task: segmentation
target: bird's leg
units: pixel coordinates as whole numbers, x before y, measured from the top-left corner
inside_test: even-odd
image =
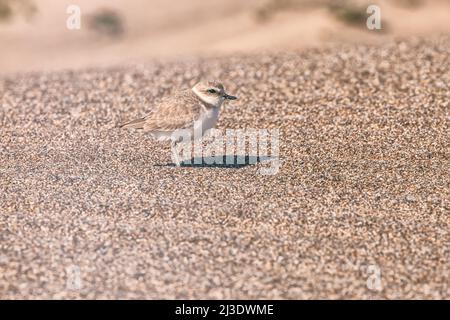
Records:
[[[171,147],[172,159],[179,168],[180,165],[180,161],[178,153],[177,143],[176,141],[172,141],[171,143]]]

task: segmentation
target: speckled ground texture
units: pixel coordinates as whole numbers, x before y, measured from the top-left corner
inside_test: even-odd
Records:
[[[450,37],[442,37],[432,40],[413,39],[388,43],[380,47],[350,46],[281,54],[198,59],[90,70],[9,76],[0,80],[0,297],[8,299],[73,298],[98,298],[115,299],[154,298],[349,299],[449,298],[449,242],[450,182],[449,164]],[[116,124],[148,112],[155,101],[174,90],[192,86],[198,79],[221,78],[228,91],[240,98],[224,107],[218,128],[279,128],[281,169],[274,175],[261,175],[262,163],[238,167],[175,167],[171,165],[169,145],[156,143],[141,133],[117,129]],[[381,282],[374,280],[380,270]]]

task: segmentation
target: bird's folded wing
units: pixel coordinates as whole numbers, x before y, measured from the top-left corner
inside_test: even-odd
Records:
[[[144,119],[144,131],[172,131],[191,127],[195,121],[200,117],[201,107],[199,100],[191,92],[184,92],[177,95],[164,99],[156,106],[154,110],[147,115]]]

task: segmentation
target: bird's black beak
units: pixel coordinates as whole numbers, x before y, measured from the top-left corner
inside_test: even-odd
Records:
[[[237,98],[237,97],[226,94],[225,93],[223,97],[226,99],[231,100],[236,100]]]

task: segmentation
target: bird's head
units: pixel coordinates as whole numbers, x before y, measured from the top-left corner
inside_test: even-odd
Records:
[[[218,107],[226,100],[233,100],[237,99],[235,96],[229,95],[226,93],[222,84],[216,81],[210,81],[206,82],[200,82],[195,85],[192,89],[195,94],[205,103],[214,107]]]

